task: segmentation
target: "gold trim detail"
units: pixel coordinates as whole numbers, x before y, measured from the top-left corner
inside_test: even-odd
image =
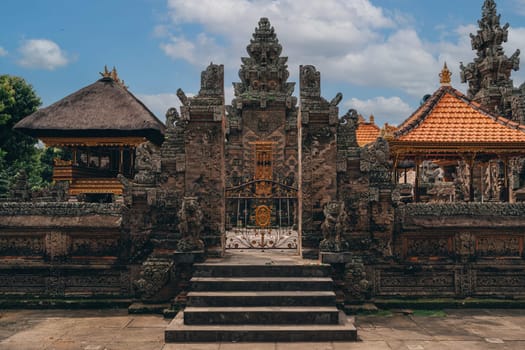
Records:
[[[43,137],[41,139],[47,147],[75,146],[84,146],[88,147],[105,146],[137,146],[147,141],[146,137],[76,137]]]
[[[115,67],[110,71],[108,69],[106,64],[104,67],[104,72],[99,72],[100,75],[104,78],[109,78],[121,85],[123,87],[127,89],[127,87],[124,82],[124,80],[121,80],[118,76],[118,75],[117,71]]]
[[[448,68],[446,63],[445,61],[444,66],[440,74],[439,74],[441,86],[449,86],[451,82],[451,77],[452,73]]]
[[[264,205],[261,205],[256,208],[255,213],[255,217],[256,225],[260,227],[266,227],[270,225],[271,221],[271,210],[268,206]]]

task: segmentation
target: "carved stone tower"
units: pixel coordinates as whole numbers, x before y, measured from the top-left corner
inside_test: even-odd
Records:
[[[301,111],[300,116],[302,145],[301,162],[301,176],[302,238],[303,255],[309,257],[316,257],[319,247],[319,242],[322,237],[321,232],[321,224],[324,219],[323,209],[329,204],[337,199],[337,176],[336,172],[337,150],[336,138],[338,123],[338,105],[343,95],[339,93],[330,103],[321,96],[320,74],[313,65],[300,66],[300,83]]]
[[[248,57],[243,57],[239,74],[240,82],[234,83],[235,97],[232,102],[232,106],[228,106],[226,154],[226,229],[265,229],[264,233],[270,235],[270,228],[297,227],[297,194],[298,162],[297,121],[296,97],[292,96],[295,84],[288,82],[287,57],[281,57],[282,48],[273,28],[267,18],[261,18],[247,49]],[[268,248],[269,240],[263,241],[256,239],[241,240],[227,236],[227,247],[241,247],[245,245],[254,248]],[[297,247],[297,240],[286,243],[286,247]],[[277,244],[274,239],[271,244]],[[266,219],[261,221],[262,215]]]
[[[472,49],[476,51],[477,57],[465,67],[461,62],[461,78],[463,83],[469,82],[468,96],[490,110],[503,115],[518,122],[525,122],[524,85],[518,89],[514,88],[513,83],[510,77],[512,70],[517,71],[519,67],[519,49],[510,58],[505,55],[502,44],[507,41],[509,24],[507,23],[502,27],[500,23],[500,16],[497,12],[495,0],[485,0],[482,10],[482,18],[478,21],[479,27],[476,35],[471,34]]]
[[[184,174],[185,197],[195,197],[200,199],[199,205],[204,215],[202,220],[204,241],[209,253],[219,255],[222,251],[222,239],[224,223],[224,141],[225,137],[224,122],[224,66],[211,63],[201,75],[201,88],[197,96],[189,98],[179,89],[177,94],[182,103],[181,110],[181,122],[177,121],[177,125],[184,129],[185,136],[184,153],[184,159],[180,159],[179,163],[185,162]]]

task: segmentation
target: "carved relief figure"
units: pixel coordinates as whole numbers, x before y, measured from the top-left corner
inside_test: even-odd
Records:
[[[326,204],[323,211],[325,218],[321,226],[324,239],[321,241],[320,246],[321,251],[339,252],[345,250],[347,247],[347,243],[342,239],[342,235],[347,225],[347,216],[343,202],[332,201]]]
[[[136,173],[134,177],[134,182],[140,184],[153,184],[155,180],[155,176],[153,172],[154,169],[153,152],[152,144],[149,142],[144,142],[137,147],[136,150],[135,167]]]
[[[181,239],[177,245],[177,249],[181,251],[191,251],[204,249],[204,242],[199,238],[203,228],[202,224],[203,214],[197,199],[196,197],[184,197],[180,211],[178,212],[179,220],[179,230],[182,236]]]

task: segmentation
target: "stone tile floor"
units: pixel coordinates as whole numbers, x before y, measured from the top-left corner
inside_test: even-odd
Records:
[[[357,324],[360,341],[353,343],[218,343],[164,344],[164,329],[169,322],[160,316],[150,315],[128,315],[126,310],[0,310],[0,350],[114,350],[123,349],[166,350],[234,350],[238,349],[263,350],[269,349],[276,350],[350,350],[355,349],[378,350],[425,350],[444,349],[448,350],[493,349],[525,349],[525,310],[501,310],[474,309],[470,310],[445,310],[446,317],[437,317],[394,314],[387,316],[357,316]]]

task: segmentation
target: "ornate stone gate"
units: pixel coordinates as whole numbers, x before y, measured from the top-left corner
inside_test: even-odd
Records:
[[[243,249],[250,248],[273,249],[298,249],[297,214],[297,189],[286,184],[267,179],[257,179],[232,187],[226,188],[226,249]]]

